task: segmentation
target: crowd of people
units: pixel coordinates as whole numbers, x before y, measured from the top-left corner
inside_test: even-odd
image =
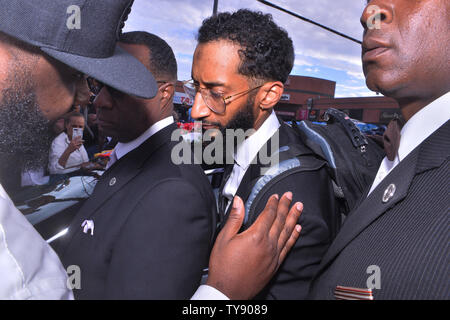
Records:
[[[15,2],[0,0],[0,4],[8,9],[8,18],[0,16],[0,61],[8,72],[0,75],[0,119],[5,112],[23,114],[12,106],[39,111],[43,117],[33,117],[33,141],[26,141],[26,147],[1,146],[1,152],[29,155],[47,148],[49,157],[22,169],[30,175],[48,170],[51,182],[83,171],[104,170],[93,191],[71,222],[67,233],[49,247],[18,210],[0,185],[0,240],[0,258],[7,260],[0,281],[0,298],[11,299],[426,299],[450,299],[450,288],[447,280],[449,184],[448,178],[450,67],[448,61],[450,2],[443,0],[413,2],[405,0],[371,0],[367,4],[379,6],[381,28],[368,27],[369,12],[365,9],[360,20],[364,29],[362,60],[368,88],[398,100],[405,123],[393,140],[386,135],[392,151],[378,164],[375,180],[364,186],[366,192],[341,224],[339,205],[327,162],[310,149],[292,128],[279,119],[273,110],[281,98],[295,59],[294,45],[287,32],[278,26],[269,14],[243,9],[232,13],[224,12],[204,20],[198,31],[192,67],[192,79],[184,82],[186,92],[194,101],[190,115],[202,124],[203,129],[225,137],[229,131],[253,131],[233,149],[224,149],[225,169],[216,201],[211,185],[199,164],[176,164],[173,160],[175,122],[173,101],[178,68],[174,53],[166,41],[149,32],[117,32],[117,25],[123,26],[133,1],[118,0],[106,10],[96,2],[88,10],[105,15],[101,23],[87,12],[83,23],[89,26],[90,35],[74,35],[82,30],[64,30],[65,41],[61,42],[59,23],[65,25],[63,17],[45,21],[42,10],[30,4],[22,11]],[[106,137],[113,149],[106,167],[91,161],[93,154],[103,150]],[[81,271],[81,286],[68,288],[66,269],[76,265]],[[71,2],[43,0],[41,9],[54,14]],[[45,40],[31,23],[44,18]],[[262,158],[280,156],[277,164],[262,162]],[[22,14],[29,15],[19,27],[13,19]],[[0,129],[1,141],[8,141],[8,131]],[[42,129],[53,125],[53,135]],[[201,281],[206,269],[207,281]]]

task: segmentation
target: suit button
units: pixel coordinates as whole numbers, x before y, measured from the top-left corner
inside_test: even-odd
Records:
[[[396,188],[395,184],[390,184],[386,189],[384,192],[382,200],[383,203],[387,203],[394,195],[395,194]]]
[[[117,181],[115,177],[111,178],[111,180],[109,182],[109,186],[111,186],[115,185],[116,181]]]

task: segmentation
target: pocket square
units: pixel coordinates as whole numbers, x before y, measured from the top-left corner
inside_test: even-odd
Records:
[[[83,228],[83,232],[87,234],[90,229],[91,236],[93,236],[94,230],[94,224],[93,220],[86,220],[82,223],[81,227]]]
[[[340,286],[336,286],[334,293],[335,298],[338,300],[374,300],[372,293],[372,289],[366,288],[359,288]]]

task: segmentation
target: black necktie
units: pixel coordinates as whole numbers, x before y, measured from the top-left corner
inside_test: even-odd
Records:
[[[224,221],[226,210],[229,201],[230,200],[223,196],[223,190],[227,181],[228,181],[232,172],[233,168],[234,165],[226,165],[225,167],[223,176],[220,188],[219,189],[218,201],[218,205],[220,221]]]
[[[395,118],[390,121],[385,132],[384,131],[383,138],[384,147],[386,154],[387,158],[391,161],[393,161],[397,154],[400,142],[400,138],[401,136],[400,132],[403,125],[403,122],[399,118]]]

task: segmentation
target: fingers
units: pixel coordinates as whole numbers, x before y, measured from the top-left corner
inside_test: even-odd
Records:
[[[271,228],[276,217],[277,213],[278,202],[279,196],[277,195],[272,195],[268,200],[264,209],[253,224],[248,230],[252,230],[257,229],[260,234],[267,234]]]
[[[82,146],[84,141],[82,140],[80,139],[82,138],[77,137],[71,140],[73,141],[69,142],[73,145],[73,147],[78,149],[79,148]]]
[[[217,237],[222,237],[226,239],[230,239],[237,234],[241,227],[244,219],[245,214],[245,210],[243,202],[241,198],[235,195],[233,202],[232,207],[225,225]]]
[[[288,216],[285,221],[285,224],[281,233],[278,240],[278,246],[279,250],[283,251],[286,246],[287,242],[292,241],[292,236],[297,234],[300,230],[296,230],[298,221],[301,213],[303,210],[303,203],[298,202],[293,205],[289,212]],[[290,247],[289,248],[287,251],[289,251]]]
[[[276,216],[275,220],[270,230],[269,235],[272,239],[278,239],[285,225],[285,222],[287,217],[289,213],[289,209],[291,201],[293,196],[291,192],[286,192],[281,198],[278,205]]]
[[[298,239],[301,231],[301,226],[297,224],[293,229],[289,238],[284,247],[283,247],[279,256],[278,263],[278,268],[284,260],[287,254],[291,249],[294,245]]]

